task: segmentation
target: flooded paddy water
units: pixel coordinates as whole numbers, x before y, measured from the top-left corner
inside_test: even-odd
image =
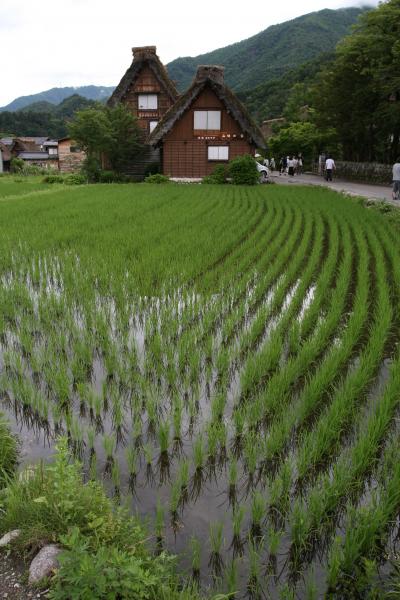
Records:
[[[373,496],[384,493],[395,469],[389,450],[398,441],[397,419],[400,388],[397,383],[399,324],[395,307],[399,300],[398,248],[380,220],[370,217],[365,209],[321,190],[306,191],[301,203],[292,190],[265,191],[234,190],[228,204],[197,188],[188,209],[186,191],[176,188],[151,211],[151,194],[140,210],[125,199],[125,219],[118,215],[103,189],[103,224],[97,219],[93,238],[82,233],[87,222],[74,202],[67,209],[77,211],[79,228],[70,223],[67,241],[62,226],[48,248],[43,238],[59,208],[46,199],[48,214],[22,242],[17,231],[7,234],[0,272],[0,403],[20,441],[21,466],[52,458],[56,436],[67,435],[72,455],[82,462],[84,477],[102,480],[110,496],[147,521],[155,551],[163,547],[178,555],[182,572],[198,575],[204,588],[238,592],[237,597],[314,597],[337,592],[350,581],[336,538],[345,538],[351,511],[366,506],[373,511]],[[360,549],[358,559],[376,557],[375,580],[391,575],[385,553],[369,547]],[[392,553],[397,552],[396,527],[400,506],[395,503],[385,534]],[[204,215],[206,206],[211,216],[199,225],[195,210]],[[166,222],[180,224],[179,236],[166,226]],[[194,568],[196,548],[200,548],[199,570]],[[340,556],[337,572],[332,552]],[[120,238],[113,220],[117,219],[122,233]]]

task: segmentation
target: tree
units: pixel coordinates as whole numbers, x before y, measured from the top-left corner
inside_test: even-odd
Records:
[[[269,144],[272,152],[275,156],[281,156],[302,154],[304,159],[309,161],[318,155],[321,150],[329,149],[329,151],[336,154],[338,149],[337,146],[337,135],[335,129],[327,129],[321,130],[312,122],[305,121],[301,122],[294,122],[283,126],[278,133],[269,140]]]
[[[87,155],[87,164],[94,171],[96,163],[100,164],[101,157],[105,156],[113,170],[118,173],[123,172],[124,168],[136,158],[144,148],[141,139],[141,135],[136,119],[124,105],[120,104],[112,108],[100,106],[83,110],[77,112],[74,119],[69,125],[69,134],[84,151]]]
[[[390,0],[380,4],[378,8],[363,14],[356,29],[338,45],[334,62],[322,71],[314,87],[314,104],[317,110],[316,123],[321,126],[333,127],[337,129],[343,148],[344,157],[350,160],[392,162],[398,154],[400,146],[400,0]]]

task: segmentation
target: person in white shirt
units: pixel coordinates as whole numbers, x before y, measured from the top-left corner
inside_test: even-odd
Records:
[[[295,161],[291,155],[288,159],[287,163],[288,169],[288,175],[290,176],[294,176],[295,166]]]
[[[400,157],[398,157],[393,167],[393,187],[392,196],[393,200],[397,200],[399,199],[400,191]]]
[[[326,180],[328,181],[332,181],[333,170],[336,169],[334,160],[329,156],[327,157],[325,164]]]

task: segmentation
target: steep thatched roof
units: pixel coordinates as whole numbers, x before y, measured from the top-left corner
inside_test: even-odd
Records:
[[[240,126],[242,130],[255,145],[259,148],[264,148],[266,145],[261,131],[252,118],[244,106],[233,93],[224,83],[223,74],[224,68],[216,65],[211,65],[207,66],[199,66],[196,76],[192,84],[189,88],[175,103],[165,114],[147,140],[152,146],[156,146],[160,144],[165,136],[189,108],[195,100],[206,87],[211,88]]]
[[[109,99],[107,104],[112,107],[121,102],[135,82],[140,72],[145,65],[151,69],[162,88],[174,102],[179,94],[174,84],[168,75],[166,68],[161,62],[156,52],[156,46],[145,46],[131,49],[134,57],[132,63]]]

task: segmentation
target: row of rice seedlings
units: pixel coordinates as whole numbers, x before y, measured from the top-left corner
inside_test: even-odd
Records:
[[[224,356],[226,355],[226,351],[222,351],[222,355],[219,361],[217,359],[217,363],[219,363],[219,380],[220,384],[225,383],[226,385],[227,379],[227,372],[229,368],[229,364],[227,360],[223,360]],[[247,294],[246,293],[246,286],[243,291],[243,295]],[[221,369],[221,365],[225,365],[223,369]],[[220,372],[223,371],[223,373]]]
[[[286,212],[281,211],[280,215],[280,219],[271,233],[268,240],[269,244],[269,252],[262,255],[260,263],[257,267],[257,271],[262,274],[252,296],[252,300],[248,308],[248,312],[254,312],[265,296],[265,291],[271,286],[273,281],[279,275],[284,264],[285,254],[281,259],[281,255],[283,240],[291,248],[292,239],[295,235],[292,231],[291,224],[294,219],[294,211],[290,212],[288,217]],[[241,300],[245,301],[248,291],[248,274],[242,272],[245,276],[235,294],[235,303]],[[206,339],[210,334],[215,333],[215,327],[216,319],[210,320],[204,320],[202,339]],[[225,320],[232,310],[229,306],[226,311],[217,313],[218,317]],[[278,261],[278,268],[271,268]],[[299,231],[295,231],[300,235],[300,222],[299,224]],[[262,247],[265,247],[265,240]],[[268,269],[264,274],[265,268]],[[292,246],[295,247],[295,242]]]
[[[331,303],[330,291],[334,286],[334,281],[337,270],[340,263],[339,257],[345,254],[343,239],[346,235],[347,223],[340,222],[339,224],[336,215],[328,215],[329,229],[328,237],[324,241],[324,248],[326,252],[326,259],[317,282],[316,281],[314,292],[310,302],[303,307],[300,319],[299,341],[304,341],[315,332],[322,313],[328,310]]]
[[[400,402],[400,360],[396,359],[391,368],[390,377],[383,394],[373,413],[368,417],[366,423],[360,430],[353,446],[344,452],[334,466],[331,473],[322,475],[315,486],[308,492],[307,499],[299,499],[295,501],[291,516],[291,558],[293,571],[297,572],[303,560],[310,560],[316,549],[317,542],[334,529],[335,520],[342,507],[344,500],[349,497],[354,502],[358,497],[364,486],[364,477],[373,472],[386,436]]]
[[[254,388],[264,385],[266,377],[277,368],[282,352],[283,338],[280,328],[278,331],[273,331],[270,338],[262,345],[260,350],[255,355],[253,354],[248,358],[247,362],[242,370],[241,381],[241,388],[242,390],[240,402],[246,401],[252,394]],[[304,261],[305,251],[312,242],[313,228],[314,223],[310,220],[306,225],[303,238],[300,244],[298,245],[290,266],[281,280],[275,291],[273,299],[268,308],[268,319],[263,323],[261,340],[265,334],[271,317],[285,309],[284,304],[286,296],[295,283],[298,273],[302,266]]]
[[[242,255],[239,255],[236,261],[235,268],[236,273],[235,280],[238,281],[242,280],[243,274],[247,274],[247,280],[249,284],[252,282],[251,274],[257,274],[262,273],[271,261],[275,254],[275,250],[278,238],[281,238],[281,232],[282,228],[286,229],[286,222],[290,217],[291,209],[287,207],[278,206],[274,208],[275,212],[273,221],[269,222],[267,227],[263,230],[256,244],[252,243],[252,246],[248,252],[250,260]],[[265,254],[265,245],[267,239],[272,252],[267,256]],[[251,292],[252,297],[256,293],[256,289],[253,284]],[[237,305],[238,301],[237,299],[233,308]]]
[[[237,360],[241,360],[256,348],[266,332],[272,312],[271,308],[278,288],[282,283],[282,273],[287,272],[287,267],[303,238],[305,225],[304,213],[293,210],[290,217],[286,220],[280,236],[276,239],[276,244],[271,247],[273,259],[269,263],[265,274],[261,276],[260,284],[256,289],[254,302],[250,305],[249,310],[250,317],[245,330],[238,340],[237,355]],[[286,295],[287,285],[286,289],[281,287],[281,300]],[[275,312],[279,310],[280,304],[275,302]],[[266,259],[269,259],[270,254],[266,252]]]
[[[254,216],[248,223],[248,227],[246,232],[235,246],[227,259],[217,265],[212,274],[215,281],[220,289],[224,289],[226,285],[231,283],[230,274],[238,282],[242,277],[242,273],[247,272],[251,269],[253,264],[258,262],[260,250],[262,246],[262,240],[276,229],[277,224],[280,220],[282,212],[282,208],[274,206],[268,210],[268,204],[264,200],[259,203],[257,212]]]
[[[393,314],[387,282],[386,273],[382,252],[379,245],[375,243],[374,247],[377,288],[376,309],[374,322],[371,327],[370,336],[366,347],[359,357],[358,366],[351,372],[338,389],[328,409],[322,416],[312,432],[305,434],[298,457],[297,465],[298,471],[298,480],[301,481],[320,466],[324,465],[331,454],[334,453],[343,435],[355,417],[358,404],[381,362],[387,338],[391,327]]]
[[[319,242],[314,244],[309,260],[303,276],[289,307],[281,318],[277,327],[271,336],[269,343],[273,348],[279,350],[281,359],[283,349],[285,332],[290,328],[290,324],[296,317],[301,307],[305,293],[310,285],[318,267],[321,267],[321,257],[323,236],[323,232],[320,221],[320,227],[317,226],[317,233]],[[266,389],[262,391],[262,394],[270,403],[271,393],[276,395],[283,392],[282,386],[288,388],[300,373],[304,371],[313,359],[303,352],[298,361],[290,358],[285,364],[284,368],[272,374],[267,384]]]
[[[343,316],[347,293],[350,283],[352,255],[348,228],[344,239],[344,247],[346,251],[338,273],[337,284],[331,295],[332,299],[330,308],[315,335],[304,342],[298,357],[287,362],[284,370],[271,379],[265,391],[265,402],[266,416],[274,419],[265,442],[266,465],[273,464],[277,466],[289,444],[293,430],[300,431],[317,409],[323,394],[349,359],[355,345],[357,345],[367,317],[368,297],[367,260],[360,262],[358,272],[358,286],[353,311],[347,323],[341,339],[332,347],[306,382],[297,399],[291,405],[291,410],[287,411],[287,403],[290,398],[290,387],[296,377],[300,377],[322,352],[337,329]]]
[[[212,315],[202,315],[202,320],[199,327],[199,331],[202,331],[201,339],[202,344],[210,335],[215,334],[218,324],[224,324],[228,321],[230,329],[233,330],[238,327],[238,322],[243,319],[243,312],[240,310],[235,319],[232,318],[232,309],[238,306],[245,307],[245,301],[248,296],[249,276],[248,272],[249,264],[251,264],[253,269],[262,272],[263,268],[262,264],[265,245],[265,238],[267,235],[271,246],[271,252],[269,261],[273,255],[273,251],[275,238],[282,237],[281,229],[285,221],[285,214],[281,207],[271,224],[274,226],[262,231],[262,236],[255,248],[256,256],[253,255],[252,262],[248,263],[242,262],[248,258],[246,256],[253,245],[249,239],[250,246],[247,252],[240,253],[235,263],[233,263],[233,272],[224,273],[225,278],[231,287],[234,281],[233,301],[228,303],[225,301],[227,294],[229,299],[229,289],[224,291],[218,304],[214,305]],[[226,346],[227,340],[227,335],[224,331],[224,326],[222,327],[222,341]],[[237,273],[241,275],[237,281]],[[279,243],[277,250],[282,246]]]
[[[260,225],[264,223],[264,219],[268,223],[270,219],[275,219],[275,212],[267,210],[267,203],[262,197],[258,203],[247,202],[247,214],[241,216],[242,224],[236,223],[237,228],[241,226],[242,234],[236,236],[232,235],[230,243],[224,246],[225,250],[224,254],[218,258],[212,269],[209,267],[197,276],[201,281],[201,288],[206,289],[213,290],[218,287],[221,280],[223,281],[230,264],[234,265],[242,256],[243,247],[249,246],[249,241],[253,236],[258,227],[261,231]],[[248,218],[250,214],[252,218]]]
[[[371,583],[369,575],[376,576],[375,565],[372,561],[383,559],[388,534],[394,525],[400,509],[400,464],[397,459],[393,464],[393,452],[399,455],[399,441],[397,436],[385,451],[384,463],[387,453],[390,472],[387,472],[387,479],[373,493],[371,500],[367,506],[354,507],[349,505],[344,527],[345,532],[343,538],[336,538],[329,555],[327,582],[329,594],[362,594],[367,592]]]

